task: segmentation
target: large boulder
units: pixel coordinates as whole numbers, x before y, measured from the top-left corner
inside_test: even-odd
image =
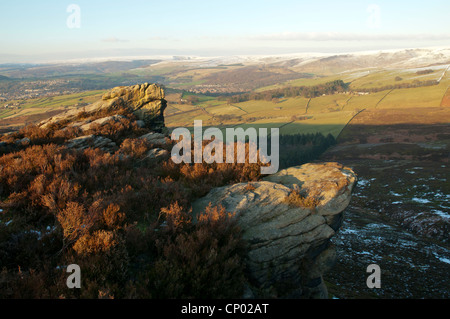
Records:
[[[128,87],[117,87],[104,94],[102,98],[105,102],[116,98],[120,98],[131,103],[138,109],[149,103],[157,100],[161,100],[165,98],[165,94],[162,88],[156,84],[152,84],[144,83],[146,84],[132,86]]]
[[[70,122],[75,122],[81,115],[85,118],[102,111],[127,107],[137,116],[138,120],[143,121],[145,126],[155,131],[161,131],[164,127],[164,111],[167,106],[167,103],[164,98],[165,96],[163,88],[156,84],[150,84],[146,83],[144,84],[127,87],[117,87],[108,92],[103,95],[102,99],[92,104],[85,107],[74,109],[68,111],[41,122],[40,126],[44,128],[56,124]]]
[[[145,83],[145,84],[128,87],[119,87],[115,88],[103,95],[102,100],[108,105],[126,105],[132,108],[135,114],[141,120],[149,127],[155,130],[162,129],[164,126],[164,111],[167,106],[167,102],[164,100],[165,96],[164,90],[159,85]]]
[[[252,293],[259,298],[274,297],[303,298],[327,298],[327,291],[321,276],[334,265],[336,257],[334,248],[329,241],[335,234],[342,220],[342,214],[349,203],[352,189],[356,181],[356,175],[352,170],[335,163],[324,164],[309,164],[284,170],[259,182],[237,184],[213,189],[208,195],[193,204],[193,214],[200,214],[211,202],[214,207],[220,205],[230,212],[234,212],[248,247],[246,262],[250,277]],[[293,205],[288,198],[294,192],[309,197],[314,197],[316,205],[304,207],[300,205]]]

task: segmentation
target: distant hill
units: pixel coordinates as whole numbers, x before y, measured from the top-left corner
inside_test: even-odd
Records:
[[[35,77],[42,78],[59,76],[90,75],[109,74],[119,72],[125,72],[136,68],[147,67],[160,61],[161,60],[151,60],[116,61],[95,62],[83,63],[82,62],[72,63],[42,64],[29,65],[15,64],[0,65],[0,70],[8,71],[8,75],[14,78],[31,78]]]
[[[0,75],[0,81],[8,81],[11,79],[8,77]]]

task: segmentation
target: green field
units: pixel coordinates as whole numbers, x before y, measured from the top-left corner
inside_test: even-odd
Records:
[[[316,76],[312,78],[303,78],[292,80],[277,84],[260,88],[254,91],[257,92],[263,92],[269,90],[277,89],[282,88],[288,86],[294,86],[292,87],[301,86],[312,86],[322,84],[336,80],[342,80],[349,83],[352,79],[352,74],[337,74],[332,76]]]
[[[311,99],[303,97],[283,98],[272,101],[254,100],[238,103],[228,103],[226,99],[176,90],[167,94],[168,106],[165,112],[165,121],[169,129],[177,127],[192,127],[195,120],[202,120],[204,125],[222,128],[231,127],[279,128],[282,135],[289,135],[301,133],[315,133],[332,134],[336,137],[357,113],[364,110],[387,110],[439,107],[442,100],[450,84],[449,71],[438,85],[399,89],[392,89],[366,94],[363,89],[380,88],[401,83],[412,83],[416,80],[424,81],[440,79],[445,68],[435,66],[431,73],[421,75],[416,72],[424,69],[363,69],[343,72],[330,76],[318,76],[287,81],[255,90],[257,92],[290,86],[313,86],[340,79],[350,85],[349,92],[321,96]],[[25,121],[33,120],[33,115],[42,115],[48,112],[63,111],[73,107],[94,102],[100,98],[105,91],[98,90],[74,94],[18,101],[9,101],[9,104],[20,103],[20,107],[12,109],[0,109],[0,119],[29,118]],[[191,82],[172,83],[171,88],[179,87],[197,81],[203,76],[231,67],[183,69],[182,63],[168,64],[162,63],[146,68],[132,69],[131,73],[142,75],[153,75],[179,72],[172,76],[179,79],[190,78]]]
[[[105,91],[95,90],[97,91],[90,91],[74,94],[42,98],[17,101],[9,101],[8,104],[12,105],[15,103],[20,103],[19,108],[11,109],[4,109],[0,110],[0,120],[12,116],[28,116],[43,113],[54,110],[63,110],[67,108],[73,107],[78,104],[86,103],[89,104],[99,100]]]
[[[316,98],[309,99],[301,97],[291,98],[285,98],[275,101],[253,100],[231,104],[211,97],[207,98],[199,95],[199,102],[190,107],[188,111],[174,111],[169,104],[166,123],[169,128],[182,127],[192,127],[194,120],[203,120],[205,126],[213,126],[221,128],[230,127],[242,127],[269,128],[276,127],[280,129],[280,134],[285,135],[315,133],[331,134],[337,137],[342,130],[357,113],[364,110],[390,110],[410,108],[439,107],[442,99],[450,84],[450,79],[448,75],[437,85],[412,88],[383,90],[375,93],[360,93],[352,87],[366,88],[375,87],[383,87],[390,84],[395,84],[395,77],[401,77],[403,81],[411,81],[417,77],[416,71],[400,70],[367,71],[349,72],[335,76],[310,79],[301,79],[287,82],[283,85],[301,86],[314,85],[341,78],[351,81],[351,87],[354,92],[321,96]],[[437,75],[443,75],[440,69],[432,73],[420,76],[425,79],[435,79]],[[263,88],[272,89],[283,86],[279,85]]]
[[[441,76],[445,68],[435,70],[431,73],[422,75],[417,74],[418,70],[373,70],[367,71],[366,75],[358,78],[354,80],[351,84],[352,88],[359,89],[366,89],[383,87],[388,85],[409,84],[413,83],[415,81],[419,81],[438,80]]]
[[[199,102],[196,108],[187,112],[172,112],[166,116],[166,124],[169,128],[182,127],[191,127],[195,120],[202,120],[205,126],[215,126],[220,128],[231,127],[241,127],[245,129],[249,127],[260,128],[279,128],[281,134],[288,135],[302,133],[313,133],[320,132],[337,136],[354,114],[352,110],[328,112],[328,109],[333,98],[337,98],[341,101],[345,102],[350,97],[337,95],[313,99],[314,105],[313,111],[309,112],[305,119],[306,106],[309,100],[305,98],[295,98],[285,99],[277,103],[265,101],[251,101],[229,105],[225,103],[207,107],[203,110],[204,104]]]
[[[445,94],[450,83],[450,79],[447,78],[438,85],[434,86],[406,89],[398,89],[393,91],[388,95],[386,97],[378,106],[380,108],[398,108],[425,107],[436,107],[440,106],[442,99]]]

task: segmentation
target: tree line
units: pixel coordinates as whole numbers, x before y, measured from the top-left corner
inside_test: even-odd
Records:
[[[359,92],[375,93],[385,91],[387,90],[400,89],[414,88],[430,86],[438,85],[440,83],[436,80],[425,80],[427,81],[414,80],[413,82],[409,83],[402,83],[391,85],[387,85],[382,87],[368,88],[360,89]]]
[[[280,146],[280,169],[284,169],[290,167],[304,164],[316,160],[330,147],[336,144],[336,140],[332,134],[325,135],[321,133],[310,133],[308,134],[281,135],[279,140]]]
[[[335,80],[327,83],[310,86],[305,86],[287,87],[264,91],[265,92],[253,92],[230,96],[223,96],[218,100],[226,100],[230,104],[244,102],[252,100],[260,100],[271,101],[275,99],[291,97],[297,97],[314,98],[319,96],[345,92],[349,90],[349,84],[341,80]]]
[[[252,92],[228,96],[230,95],[221,95],[217,100],[225,101],[229,104],[245,102],[252,100],[276,101],[277,99],[298,97],[311,98],[315,98],[324,95],[330,95],[338,93],[349,92],[355,91],[369,93],[375,93],[388,90],[424,87],[438,85],[440,81],[434,80],[424,80],[426,81],[415,80],[409,83],[402,83],[387,85],[380,87],[354,89],[350,89],[350,83],[346,83],[342,80],[337,80],[326,83],[310,86],[303,86],[287,87],[269,90],[261,92]],[[402,80],[400,77],[396,81]]]

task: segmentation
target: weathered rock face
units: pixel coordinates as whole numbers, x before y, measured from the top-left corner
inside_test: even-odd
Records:
[[[102,100],[96,102],[90,105],[80,109],[74,109],[51,118],[40,123],[40,126],[45,128],[53,124],[59,123],[63,121],[72,122],[82,113],[86,115],[93,114],[100,111],[113,109],[123,107],[129,107],[138,118],[139,120],[144,122],[145,126],[155,131],[161,131],[164,127],[164,111],[168,104],[164,99],[165,96],[164,91],[161,87],[155,84],[148,84],[144,84],[127,87],[119,87],[115,88],[103,95]]]
[[[297,189],[301,192],[317,198],[318,202],[315,208],[318,214],[324,217],[329,225],[336,231],[340,226],[341,221],[340,215],[335,212],[341,212],[349,205],[351,197],[350,193],[356,180],[356,175],[352,170],[337,163],[311,164],[301,165],[301,169],[294,167],[283,170],[274,175],[266,177],[265,180],[285,185],[293,189]]]
[[[88,131],[89,130],[96,125],[102,126],[109,122],[116,122],[126,117],[119,115],[112,115],[114,116],[110,116],[98,119],[93,121],[89,120],[82,121],[74,123],[72,123],[68,126],[75,127],[79,127],[82,132]]]
[[[101,100],[85,107],[68,111],[43,121],[39,125],[43,128],[47,128],[58,123],[58,129],[65,130],[72,128],[77,128],[79,136],[68,141],[64,144],[69,148],[83,150],[87,148],[97,148],[110,153],[117,151],[120,146],[110,139],[95,132],[96,128],[101,127],[109,123],[111,124],[126,120],[126,116],[121,115],[114,112],[120,108],[126,108],[136,115],[135,123],[137,127],[145,129],[150,132],[140,137],[140,139],[146,140],[155,147],[165,147],[168,143],[167,132],[164,128],[164,113],[167,103],[164,99],[164,90],[157,84],[144,84],[127,87],[119,87],[115,88],[103,95]],[[167,158],[167,151],[156,148],[148,154],[147,158],[151,160],[159,161]]]
[[[105,94],[102,99],[106,104],[117,105],[124,105],[131,106],[140,120],[144,121],[147,126],[156,130],[164,127],[164,116],[163,112],[168,105],[164,99],[165,96],[164,91],[161,87],[155,84],[149,84],[145,83],[145,84],[128,87],[118,87]]]
[[[356,181],[356,176],[352,170],[335,163],[309,164],[298,167],[293,167],[266,178],[262,182],[243,183],[214,189],[205,197],[195,202],[193,206],[194,213],[201,213],[211,202],[213,206],[222,205],[227,211],[236,213],[236,217],[243,232],[243,237],[248,244],[247,266],[252,287],[252,295],[260,298],[273,297],[302,298],[327,298],[327,291],[321,276],[334,265],[336,257],[335,250],[330,244],[330,238],[334,236],[342,221],[342,213],[349,203],[352,189]],[[296,206],[289,203],[286,198],[294,191],[316,198],[317,205],[309,208]]]

